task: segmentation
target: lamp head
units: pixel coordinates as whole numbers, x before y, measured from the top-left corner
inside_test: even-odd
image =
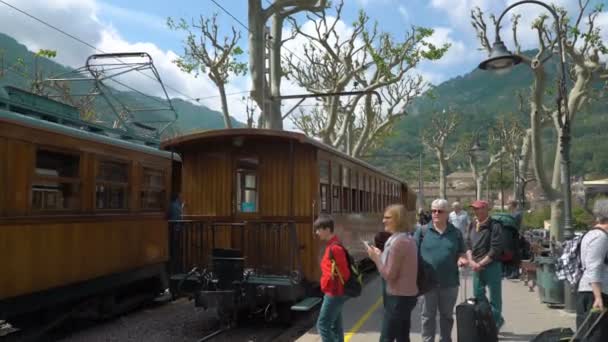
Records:
[[[502,41],[498,39],[494,43],[491,49],[489,58],[479,64],[479,68],[485,70],[501,70],[510,68],[515,65],[520,63],[522,59],[518,56],[511,53],[506,47]]]

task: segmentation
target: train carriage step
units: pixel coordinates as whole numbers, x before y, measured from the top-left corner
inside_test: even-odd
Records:
[[[307,297],[301,301],[292,306],[291,305],[291,310],[294,311],[309,311],[322,301],[322,298],[318,297]]]

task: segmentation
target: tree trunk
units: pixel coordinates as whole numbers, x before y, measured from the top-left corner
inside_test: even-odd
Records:
[[[252,81],[251,96],[257,104],[261,111],[259,119],[258,127],[265,127],[265,122],[268,121],[266,117],[269,111],[267,103],[264,100],[268,94],[267,88],[268,88],[264,73],[264,67],[265,63],[264,59],[265,43],[264,45],[265,25],[265,20],[261,0],[248,0],[248,18],[249,32],[248,36],[249,46],[249,68]]]
[[[271,37],[269,44],[270,44],[270,62],[269,66],[270,72],[270,96],[268,109],[270,110],[266,115],[266,119],[264,128],[278,130],[283,130],[283,125],[281,111],[280,89],[282,76],[281,59],[282,34],[284,19],[281,15],[276,14],[272,16]]]
[[[476,183],[476,200],[480,200],[482,199],[482,195],[483,185],[484,181],[482,177],[478,177],[475,179]]]
[[[225,128],[231,129],[232,127],[231,120],[229,114],[225,89],[224,83],[220,83],[217,85],[220,93],[221,102],[221,106],[224,120]]]
[[[446,178],[446,161],[441,155],[438,159],[439,163],[439,197],[443,199],[447,199]]]
[[[559,198],[551,202],[550,228],[551,240],[555,239],[558,241],[562,241],[563,235],[563,228],[561,227],[563,223],[563,199]]]
[[[520,209],[523,209],[525,206],[525,193],[526,179],[529,166],[530,158],[532,150],[531,142],[532,130],[527,128],[523,141],[520,157],[516,164],[517,176],[515,184],[516,189],[514,195],[514,199],[518,201]]]

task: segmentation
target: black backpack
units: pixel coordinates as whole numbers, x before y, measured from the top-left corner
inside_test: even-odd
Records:
[[[357,266],[353,258],[348,251],[344,246],[338,243],[334,243],[326,247],[329,248],[329,254],[330,260],[336,262],[331,249],[331,245],[338,245],[344,250],[350,272],[350,276],[343,284],[344,288],[344,292],[346,296],[353,297],[360,297],[362,290],[362,275]]]
[[[421,227],[419,236],[418,240],[417,251],[418,265],[417,282],[418,292],[417,296],[423,295],[439,285],[432,265],[427,262],[422,258],[421,253],[422,244],[424,239],[425,230],[429,228]]]

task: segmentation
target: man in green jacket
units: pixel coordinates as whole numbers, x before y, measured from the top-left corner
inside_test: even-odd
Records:
[[[476,219],[469,227],[466,238],[468,263],[474,272],[473,275],[473,287],[475,299],[483,300],[487,300],[486,293],[486,287],[489,289],[490,303],[495,321],[499,330],[504,324],[504,320],[502,316],[502,266],[499,258],[502,253],[502,227],[500,223],[492,219],[489,215],[489,209],[488,202],[481,200],[476,200],[471,205],[475,213]]]

